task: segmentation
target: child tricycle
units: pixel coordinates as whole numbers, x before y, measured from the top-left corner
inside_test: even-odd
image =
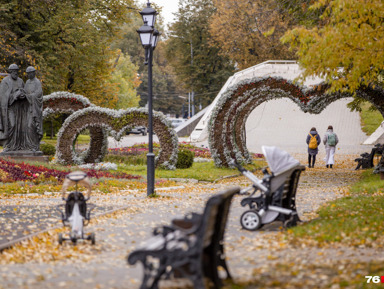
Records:
[[[57,208],[60,212],[62,222],[65,227],[70,227],[71,229],[67,238],[60,233],[58,237],[58,241],[60,245],[66,240],[70,240],[75,245],[78,239],[90,240],[91,244],[95,244],[95,233],[84,234],[84,227],[89,224],[91,212],[96,206],[93,204],[87,204],[87,202],[90,198],[91,190],[91,185],[88,177],[86,173],[81,171],[76,171],[66,175],[62,189],[62,198],[65,202],[65,204],[58,205]],[[78,189],[78,185],[84,185],[88,190],[86,199],[83,194]],[[75,185],[75,191],[71,192],[66,196],[68,188],[73,185]]]

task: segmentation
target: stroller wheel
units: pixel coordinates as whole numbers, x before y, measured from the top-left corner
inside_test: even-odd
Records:
[[[242,228],[243,228],[250,231],[254,231],[258,230],[261,226],[261,218],[257,211],[253,210],[246,210],[241,216],[240,221]]]
[[[58,235],[58,241],[61,246],[63,243],[63,237],[61,233]]]
[[[95,233],[91,233],[90,236],[91,244],[94,245],[95,245],[96,241],[95,237]]]

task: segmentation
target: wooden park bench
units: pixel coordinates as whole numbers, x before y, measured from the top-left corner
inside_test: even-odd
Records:
[[[364,169],[373,168],[374,166],[373,160],[375,155],[382,155],[384,150],[384,145],[380,144],[377,144],[372,148],[371,153],[364,153],[360,155],[360,158],[356,158],[355,161],[356,163],[357,161],[357,165],[355,169],[356,170],[358,170],[360,168]]]
[[[174,219],[170,226],[159,227],[154,230],[154,236],[147,240],[146,245],[133,251],[128,257],[128,263],[132,265],[139,261],[143,264],[144,270],[144,275],[140,289],[157,289],[160,279],[178,278],[183,277],[191,280],[195,289],[205,289],[204,276],[213,282],[214,288],[220,288],[222,285],[218,271],[218,267],[222,267],[225,271],[228,279],[231,278],[225,259],[223,239],[232,197],[240,191],[240,187],[232,187],[220,192],[209,199],[202,214],[194,213],[187,214],[183,219]]]

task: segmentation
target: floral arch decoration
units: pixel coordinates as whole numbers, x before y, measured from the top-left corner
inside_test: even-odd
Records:
[[[253,78],[244,80],[229,88],[225,91],[213,110],[208,124],[209,142],[210,150],[216,166],[221,167],[228,167],[231,160],[234,159],[238,162],[250,163],[252,160],[246,146],[246,139],[245,124],[247,119],[250,114],[257,106],[266,101],[273,99],[286,97],[290,99],[300,107],[302,111],[317,114],[327,107],[331,103],[342,98],[351,97],[351,94],[345,93],[337,93],[327,94],[328,85],[323,83],[312,88],[302,87],[282,78],[265,77],[263,78]],[[356,91],[356,95],[372,103],[380,112],[384,117],[384,92],[382,88],[370,86],[368,87],[362,87]]]
[[[90,102],[88,98],[84,97],[84,96],[69,92],[59,91],[60,92],[55,92],[48,95],[43,96],[43,120],[52,115],[59,114],[71,114],[78,110],[86,108],[94,105]]]
[[[118,141],[127,129],[134,126],[147,126],[148,122],[148,110],[140,108],[133,108],[125,110],[115,110],[98,107],[88,107],[74,113],[66,119],[62,127],[58,133],[58,139],[55,158],[59,163],[66,164],[77,164],[101,162],[107,151],[108,146],[108,142],[107,138],[109,133]],[[162,113],[158,112],[153,112],[153,129],[159,139],[160,145],[160,150],[155,160],[156,166],[168,169],[175,169],[178,153],[178,138],[170,123]],[[83,129],[89,129],[91,138],[89,148],[81,154],[77,154],[74,149],[75,142],[78,136]]]

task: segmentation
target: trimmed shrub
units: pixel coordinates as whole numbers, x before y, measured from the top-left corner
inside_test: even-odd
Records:
[[[43,153],[45,155],[52,156],[50,155],[55,155],[56,151],[56,149],[54,145],[48,144],[40,144],[40,149]]]
[[[178,153],[178,159],[177,161],[176,168],[180,169],[184,169],[189,168],[193,165],[194,154],[190,150],[184,149],[185,150],[180,150]]]

